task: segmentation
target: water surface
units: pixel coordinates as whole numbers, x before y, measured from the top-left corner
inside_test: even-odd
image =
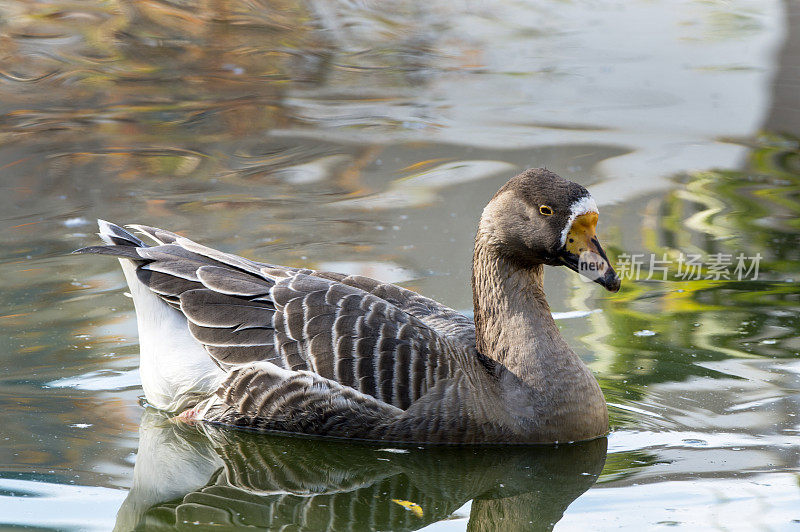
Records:
[[[797,3],[787,1],[482,2],[178,2],[101,2],[0,2],[0,465],[0,526],[66,530],[126,530],[210,525],[395,530],[657,529],[661,527],[791,530],[800,526],[800,227],[800,125],[797,64],[800,55]],[[117,262],[68,253],[95,242],[95,218],[165,227],[220,249],[271,262],[358,273],[398,283],[470,313],[469,265],[475,226],[485,201],[511,176],[529,166],[545,166],[590,188],[601,207],[600,236],[615,261],[635,254],[667,261],[666,274],[625,280],[619,294],[609,294],[561,269],[547,269],[546,291],[567,340],[596,373],[609,403],[613,429],[607,441],[542,449],[403,449],[338,444],[179,427],[140,406],[135,316]],[[758,277],[716,276],[708,267],[712,256],[761,256]],[[679,256],[698,255],[705,266],[696,279],[681,277]]]

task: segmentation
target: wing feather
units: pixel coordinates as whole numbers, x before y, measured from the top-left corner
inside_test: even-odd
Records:
[[[147,269],[140,268],[136,270],[137,278],[154,292],[162,298],[176,300],[183,292],[202,287],[200,283],[188,280],[182,277],[178,277],[168,274]]]
[[[194,289],[182,293],[180,297],[181,309],[186,317],[196,325],[211,328],[236,328],[237,330],[251,328],[267,328],[272,329],[272,321],[275,310],[273,306],[267,302],[257,302],[216,292],[206,289]]]
[[[205,347],[211,356],[220,363],[227,365],[238,365],[250,363],[255,360],[263,361],[267,361],[280,364],[277,360],[279,356],[276,352],[273,344],[266,344],[264,345],[246,345],[224,346],[216,346],[206,345]]]
[[[262,346],[273,345],[274,339],[274,334],[272,328],[255,328],[239,329],[235,327],[225,328],[215,328],[199,326],[190,321],[188,323],[189,329],[193,336],[202,344],[206,346],[230,347],[239,346]]]
[[[202,266],[197,271],[197,275],[200,281],[205,286],[211,290],[224,294],[249,298],[264,296],[269,293],[273,283],[264,279],[245,272],[235,270],[230,268],[214,266]]]
[[[133,224],[125,226],[136,231],[143,233],[159,245],[174,243],[180,236],[175,233],[166,230],[138,224]]]

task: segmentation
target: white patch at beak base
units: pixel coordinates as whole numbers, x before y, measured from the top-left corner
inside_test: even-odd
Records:
[[[578,216],[591,212],[599,213],[595,200],[594,200],[590,194],[582,197],[574,202],[573,203],[570,208],[570,215],[568,220],[561,233],[561,246],[563,247],[566,243],[567,235],[573,223]]]

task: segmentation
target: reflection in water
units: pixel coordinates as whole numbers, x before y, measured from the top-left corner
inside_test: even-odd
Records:
[[[709,446],[711,441],[725,441],[725,446],[741,451],[734,459],[722,459],[713,471],[737,471],[746,462],[762,463],[751,471],[799,467],[797,413],[800,409],[798,362],[800,322],[799,274],[800,246],[800,201],[800,141],[795,136],[762,135],[753,141],[743,169],[696,172],[680,177],[682,186],[666,194],[643,200],[644,223],[638,222],[638,232],[628,232],[623,252],[673,258],[667,281],[644,279],[626,281],[626,291],[603,303],[602,328],[606,333],[596,370],[602,367],[602,386],[611,405],[612,425],[618,429],[668,431],[683,435],[680,440]],[[758,279],[714,278],[710,271],[702,271],[699,279],[681,279],[675,266],[678,253],[697,254],[707,264],[711,256],[761,255]],[[688,464],[686,451],[678,453],[660,452],[662,457],[679,455]],[[676,476],[688,471],[676,463],[672,468]],[[619,223],[631,223],[632,214],[624,213]],[[652,335],[636,335],[642,330],[652,331]],[[768,442],[767,452],[759,447]],[[755,459],[745,455],[770,457]]]
[[[471,499],[469,530],[551,530],[569,504],[595,483],[605,462],[607,439],[558,447],[498,446],[477,447],[421,447],[393,448],[321,440],[251,434],[222,430],[209,425],[191,427],[170,422],[163,414],[148,410],[142,421],[133,487],[118,513],[116,530],[170,530],[185,523],[205,525],[269,528],[287,526],[297,530],[414,530],[448,517]]]

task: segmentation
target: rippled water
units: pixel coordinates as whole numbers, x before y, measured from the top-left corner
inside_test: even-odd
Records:
[[[800,8],[792,0],[746,1],[335,2],[112,0],[80,3],[0,1],[0,472],[0,527],[121,530],[217,525],[349,529],[501,530],[614,528],[793,529],[800,526],[800,106]],[[566,271],[549,268],[545,289],[567,340],[595,371],[611,406],[612,431],[607,440],[551,449],[394,449],[180,428],[140,406],[134,312],[116,261],[67,254],[94,241],[94,218],[163,226],[220,249],[271,262],[355,272],[403,284],[469,313],[469,262],[475,225],[484,203],[509,176],[528,166],[546,166],[589,187],[601,206],[600,236],[617,262],[634,254],[668,261],[667,274],[625,281],[619,294],[609,294]],[[716,279],[707,266],[699,279],[681,279],[678,257],[698,254],[706,267],[715,254],[735,256],[761,256],[758,279]]]

